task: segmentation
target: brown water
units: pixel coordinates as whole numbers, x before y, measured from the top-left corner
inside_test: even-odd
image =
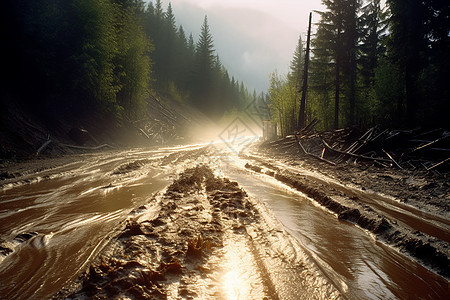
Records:
[[[14,252],[3,259],[0,264],[0,299],[39,299],[51,297],[65,284],[74,278],[98,252],[114,233],[123,220],[129,216],[131,210],[145,203],[168,184],[171,178],[187,165],[201,161],[211,163],[228,177],[239,182],[250,195],[266,205],[294,238],[298,239],[313,259],[344,296],[354,299],[422,299],[446,299],[449,295],[449,282],[392,249],[376,242],[369,234],[347,223],[341,222],[308,199],[267,177],[254,175],[243,168],[244,162],[226,152],[226,163],[215,157],[183,157],[183,153],[201,146],[192,146],[147,150],[134,150],[77,156],[74,162],[33,175],[32,183],[7,186],[0,194],[0,237],[12,247],[16,247]],[[129,173],[117,175],[111,174],[118,166],[141,159],[150,159],[142,168]],[[22,244],[13,240],[18,234],[30,232],[38,233]],[[175,154],[168,159],[159,159],[167,154]],[[230,276],[227,284],[239,279]],[[293,300],[296,295],[290,295]]]
[[[368,233],[348,223],[339,221],[336,217],[324,211],[302,195],[263,176],[256,177],[243,172],[234,172],[229,177],[239,181],[244,188],[251,195],[264,202],[292,235],[299,240],[309,251],[315,261],[321,266],[323,271],[335,284],[344,295],[351,299],[448,299],[449,293],[448,281],[433,273],[424,267],[384,245],[375,241]]]

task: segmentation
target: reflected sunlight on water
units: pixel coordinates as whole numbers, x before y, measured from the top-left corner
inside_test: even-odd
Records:
[[[252,253],[246,244],[247,240],[242,237],[229,235],[224,244],[224,254],[225,258],[223,263],[224,271],[221,281],[225,298],[230,300],[241,299],[260,299],[264,298],[265,294],[263,282],[254,260]]]
[[[228,299],[239,299],[240,292],[239,289],[240,289],[239,284],[240,280],[239,279],[239,274],[237,270],[230,270],[229,272],[225,274],[224,279],[224,288],[226,292],[227,298]]]

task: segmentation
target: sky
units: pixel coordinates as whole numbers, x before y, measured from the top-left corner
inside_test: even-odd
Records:
[[[214,46],[222,63],[228,71],[230,75],[243,82],[251,92],[255,89],[258,93],[267,91],[269,84],[269,75],[276,70],[280,74],[287,74],[291,60],[300,36],[306,41],[309,12],[316,10],[325,10],[320,0],[172,0],[171,3],[178,25],[182,25],[187,34],[192,33],[196,42],[205,16],[207,14],[209,27],[214,40]],[[164,11],[167,7],[169,0],[162,0]],[[318,21],[319,16],[313,12],[313,23]]]

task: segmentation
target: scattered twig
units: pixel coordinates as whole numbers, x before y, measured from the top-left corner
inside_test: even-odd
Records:
[[[337,164],[324,158],[320,156],[316,155],[313,154],[307,151],[301,143],[297,136],[296,135],[297,142],[300,147],[304,153],[305,154],[309,156],[313,157],[317,159],[332,165],[334,166]]]
[[[429,146],[446,139],[446,138],[450,137],[450,134],[448,134],[440,138],[430,142],[424,145],[417,147],[410,152],[413,153],[413,152],[421,150],[427,147],[429,147]]]
[[[435,164],[428,168],[425,169],[428,171],[429,171],[440,165],[441,165],[447,162],[448,161],[450,161],[450,157],[448,158],[447,158],[442,161]]]
[[[382,150],[392,161],[399,169],[403,169],[394,159],[388,152],[383,149]]]

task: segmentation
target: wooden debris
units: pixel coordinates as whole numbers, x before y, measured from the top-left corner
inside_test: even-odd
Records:
[[[336,163],[335,163],[324,158],[323,159],[323,155],[321,156],[316,155],[309,152],[305,149],[300,141],[296,135],[298,146],[302,149],[303,153],[307,155],[315,158],[325,162],[332,165],[336,165]]]
[[[385,159],[374,157],[370,157],[362,155],[355,154],[350,152],[341,151],[336,149],[334,149],[327,144],[324,140],[322,140],[326,149],[327,150],[338,153],[343,155],[361,159],[366,160],[377,161],[379,162],[390,163],[390,161]]]
[[[435,164],[428,168],[427,169],[426,167],[427,171],[434,169],[434,168],[443,164],[447,162],[448,161],[450,161],[450,157],[448,158],[447,158],[442,161]]]
[[[352,127],[331,131],[317,132],[315,127],[320,121],[315,119],[303,129],[295,133],[293,137],[271,142],[271,146],[287,152],[287,148],[292,147],[292,142],[296,143],[301,153],[332,164],[346,162],[355,164],[359,163],[370,162],[380,167],[389,167],[394,166],[400,169],[424,170],[442,174],[450,173],[450,137],[450,132],[443,129],[423,130],[419,128],[410,130],[392,130],[373,127],[363,131],[356,127]]]
[[[114,148],[114,147],[108,144],[105,144],[93,147],[88,147],[80,146],[65,144],[61,144],[62,146],[75,149],[86,150],[99,150],[105,148],[115,149]]]
[[[46,141],[36,152],[36,156],[37,156],[53,141],[49,139],[49,140]]]
[[[385,154],[386,152],[386,154],[398,168],[403,169],[393,158],[388,152],[383,149],[382,150]]]

